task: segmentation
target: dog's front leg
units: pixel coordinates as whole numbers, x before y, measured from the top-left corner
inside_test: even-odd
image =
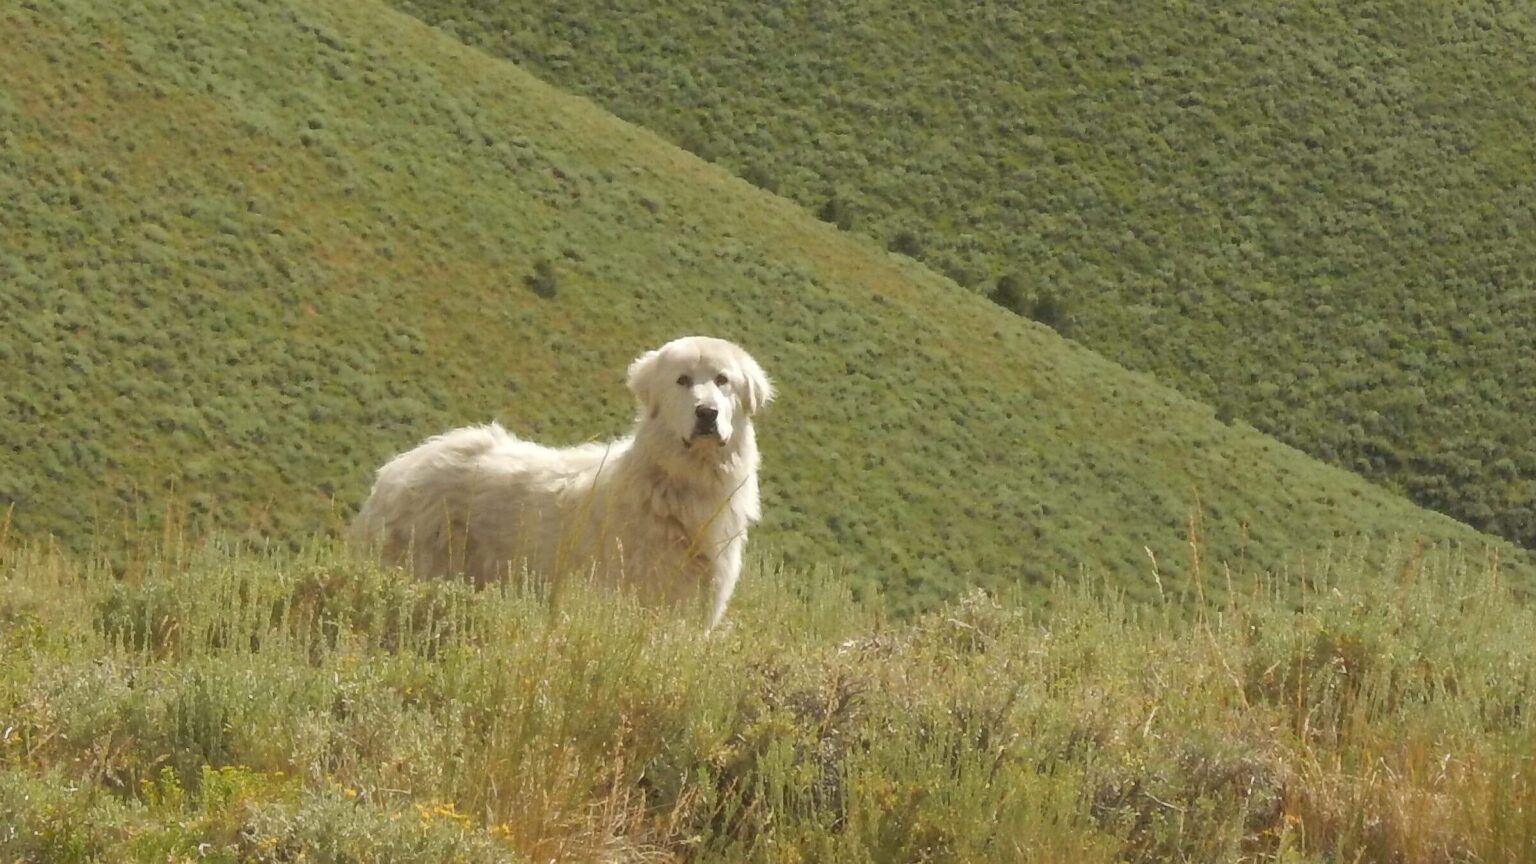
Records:
[[[710,582],[710,613],[706,633],[712,631],[723,618],[729,601],[740,575],[746,538],[744,534],[729,541],[713,563]]]

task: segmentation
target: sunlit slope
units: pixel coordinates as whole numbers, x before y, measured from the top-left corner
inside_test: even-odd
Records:
[[[516,431],[564,443],[622,433],[632,414],[621,371],[638,350],[682,333],[709,332],[744,343],[777,379],[782,397],[761,419],[767,519],[755,542],[796,561],[840,561],[855,582],[884,585],[902,603],[974,583],[1002,584],[1088,570],[1151,593],[1149,547],[1169,573],[1187,563],[1192,515],[1206,559],[1283,570],[1357,537],[1408,536],[1483,548],[1487,538],[1249,431],[1215,422],[1212,411],[996,308],[906,259],[844,234],[639,129],[377,3],[213,3],[198,7],[78,1],[0,12],[9,47],[0,54],[0,441],[0,503],[15,503],[13,532],[51,532],[82,548],[128,506],[152,517],[171,506],[189,509],[191,521],[289,539],[332,528],[357,503],[377,463],[435,430],[496,416]]]
[[[1016,274],[1024,312],[1041,301],[1087,345],[1323,458],[1403,491],[1419,502],[1536,548],[1536,386],[1536,123],[1530,59],[1536,51],[1536,17],[1492,0],[1433,4],[1387,0],[1306,3],[1126,4],[1107,0],[1038,4],[848,2],[789,6],[695,0],[395,0],[401,6],[797,201],[988,293],[1005,274]]]

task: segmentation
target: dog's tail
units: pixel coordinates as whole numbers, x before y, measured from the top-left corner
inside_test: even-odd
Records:
[[[376,489],[373,489],[365,500],[346,531],[345,538],[349,546],[362,551],[379,543],[383,530],[382,519],[376,501]]]

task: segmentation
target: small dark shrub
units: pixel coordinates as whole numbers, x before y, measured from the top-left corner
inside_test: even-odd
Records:
[[[837,197],[831,197],[817,211],[817,215],[821,220],[834,225],[841,230],[847,231],[853,228],[853,219],[851,210],[844,200]]]
[[[1036,321],[1052,328],[1062,335],[1067,335],[1070,329],[1070,318],[1065,304],[1048,289],[1042,289],[1030,305],[1028,312],[1029,317]]]
[[[903,230],[896,233],[890,241],[889,250],[913,258],[919,258],[922,253],[922,245],[916,234],[908,230]]]
[[[951,261],[940,266],[942,273],[957,284],[969,288],[976,286],[980,280],[978,274],[965,265]]]
[[[547,299],[552,299],[558,295],[558,283],[553,263],[546,259],[541,259],[535,263],[533,273],[526,277],[525,283],[537,296]]]
[[[1025,299],[1021,286],[1021,280],[1016,274],[1008,273],[999,278],[994,288],[988,295],[992,302],[1004,308],[1017,314],[1025,314]]]
[[[755,163],[749,165],[743,170],[741,175],[746,181],[759,188],[771,192],[777,192],[777,183],[767,169],[761,165]]]
[[[682,135],[679,144],[686,150],[706,161],[713,162],[717,161],[721,149],[715,145],[705,133],[695,130]]]

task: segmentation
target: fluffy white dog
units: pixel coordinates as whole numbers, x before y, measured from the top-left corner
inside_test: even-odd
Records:
[[[549,578],[591,570],[603,581],[635,588],[645,601],[690,602],[708,598],[708,627],[718,624],[739,577],[748,527],[759,520],[758,453],[750,416],[774,398],[773,385],[758,364],[740,347],[715,337],[685,337],[640,355],[628,368],[628,385],[640,405],[633,434],[615,442],[552,448],[519,439],[497,424],[466,427],[433,437],[384,464],[353,526],[353,542],[377,550],[386,561],[409,565],[421,577],[462,573],[480,584],[525,569]]]

